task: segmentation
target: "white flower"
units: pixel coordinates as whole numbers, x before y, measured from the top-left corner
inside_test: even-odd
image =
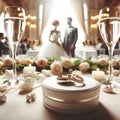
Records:
[[[34,72],[34,76],[33,76],[37,81],[41,82],[47,77],[42,73]]]
[[[108,63],[109,63],[107,58],[99,58],[97,62],[99,65],[104,66],[108,65]]]
[[[13,70],[10,70],[6,69],[5,72],[6,77],[10,77],[9,78],[13,76]]]
[[[84,73],[88,71],[87,70],[90,68],[90,64],[87,62],[82,62],[81,64],[80,62],[79,69],[80,71]]]
[[[81,75],[81,71],[77,70],[75,70],[71,73],[74,75],[74,74],[77,75]]]
[[[24,58],[20,61],[22,62],[20,63],[25,65],[26,61],[26,59]]]
[[[20,58],[16,58],[16,63],[18,64],[22,63],[22,60]]]
[[[97,58],[91,58],[91,62],[94,64],[95,63],[97,63]]]
[[[2,68],[4,64],[1,60],[0,63],[0,68]]]
[[[73,58],[70,59],[73,64],[76,60],[77,60],[79,59]]]
[[[113,67],[117,65],[118,62],[116,61],[118,60],[112,59],[112,65]]]
[[[73,65],[73,61],[69,58],[65,58],[61,60],[63,61],[61,62],[63,67],[69,69],[67,68],[71,68]]]
[[[43,74],[45,74],[43,75],[50,77],[48,76],[52,76],[51,70],[48,70],[44,69],[40,72]]]
[[[118,70],[113,70],[113,75],[115,76],[119,76],[120,75],[120,71]]]
[[[10,66],[14,63],[13,62],[12,58],[8,57],[4,59],[3,62],[4,66]]]
[[[44,68],[48,66],[48,60],[45,58],[40,58],[35,61],[35,62],[38,67]]]
[[[24,58],[21,62],[22,64],[27,65],[33,64],[34,61],[32,59],[28,58]]]
[[[53,74],[58,75],[62,73],[63,73],[63,68],[60,62],[61,61],[54,61],[50,66],[51,71]]]

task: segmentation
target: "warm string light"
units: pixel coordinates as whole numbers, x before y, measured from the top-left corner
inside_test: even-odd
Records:
[[[27,23],[26,21],[27,26],[29,26],[31,28],[36,28],[36,26],[35,22],[37,18],[36,16],[27,15],[26,18]]]
[[[109,17],[109,14],[107,13],[103,14],[102,13],[102,17]]]
[[[98,25],[97,24],[98,19],[98,15],[94,15],[96,16],[91,16],[92,24],[91,23],[91,28],[96,29]]]
[[[98,15],[94,16],[91,16],[91,20],[97,20],[98,19]]]
[[[98,26],[98,15],[94,15],[96,16],[91,16],[92,24],[91,23],[91,28],[96,29]],[[102,17],[109,17],[109,14],[107,13],[103,14],[102,13]],[[108,10],[109,12],[109,9]]]
[[[96,24],[91,24],[91,28],[97,28],[98,25]]]

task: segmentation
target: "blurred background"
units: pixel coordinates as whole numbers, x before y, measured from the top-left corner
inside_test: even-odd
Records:
[[[88,39],[94,40],[100,36],[97,23],[98,21],[98,14],[100,9],[106,6],[120,6],[120,1],[118,0],[73,0],[0,0],[0,25],[1,27],[0,32],[3,32],[4,34],[3,17],[3,13],[5,6],[19,6],[24,8],[26,13],[26,19],[27,23],[25,32],[23,38],[27,38],[32,39],[39,40],[44,42],[48,40],[48,35],[51,28],[51,24],[54,19],[58,19],[60,21],[60,25],[59,29],[63,32],[61,32],[63,35],[66,24],[66,17],[68,17],[69,16],[73,18],[73,24],[78,27],[79,33],[78,43],[80,44],[82,42]]]

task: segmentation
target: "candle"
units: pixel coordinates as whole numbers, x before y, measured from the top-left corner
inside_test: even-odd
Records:
[[[104,72],[99,70],[98,68],[96,71],[92,71],[92,78],[96,79],[96,80],[100,81],[104,80],[105,76],[105,73]]]
[[[35,66],[31,66],[31,63],[29,66],[25,66],[23,70],[23,71],[24,76],[31,76],[35,73],[33,72],[36,72],[36,67]]]

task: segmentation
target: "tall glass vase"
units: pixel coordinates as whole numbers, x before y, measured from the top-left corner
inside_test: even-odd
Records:
[[[108,77],[107,77],[105,82],[103,83],[108,84],[110,84],[113,79],[112,72],[112,64],[113,54],[114,48],[120,36],[120,7],[113,6],[111,7],[106,7],[100,10],[99,14],[99,18],[98,25],[99,23],[99,28],[101,35],[107,46],[109,54],[109,62],[108,73]]]
[[[4,24],[5,30],[9,45],[9,49],[10,48],[13,60],[13,76],[9,81],[9,83],[13,84],[17,84],[20,82],[17,80],[16,65],[16,53],[18,45],[22,37],[25,30],[26,22],[25,10],[23,8],[15,6],[9,6],[5,8],[4,17]]]

